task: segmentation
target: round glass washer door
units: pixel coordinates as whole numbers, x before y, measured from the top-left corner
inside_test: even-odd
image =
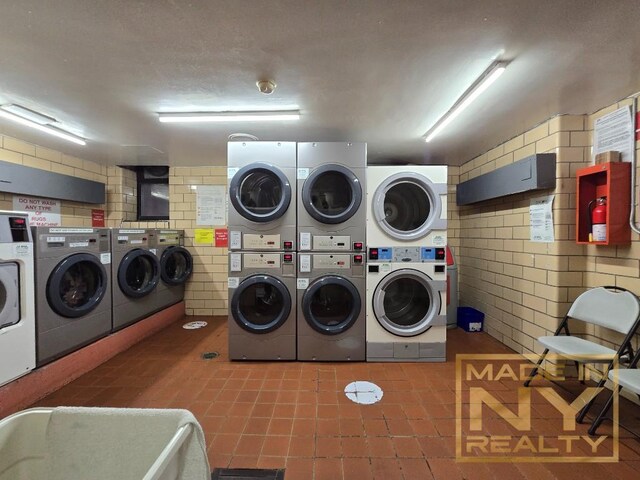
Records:
[[[433,183],[422,175],[410,172],[402,172],[389,177],[379,185],[373,196],[372,210],[377,223],[382,230],[392,238],[399,240],[415,240],[425,237],[432,229],[446,229],[446,220],[441,219],[442,207],[440,195],[446,193],[446,186]]]
[[[282,281],[270,275],[258,274],[245,278],[235,290],[230,301],[230,312],[237,324],[243,329],[249,332],[263,334],[271,332],[283,325],[289,317],[292,305],[291,295]]]
[[[338,164],[327,164],[313,170],[304,182],[302,189],[302,200],[305,210],[316,220],[325,224],[335,224],[342,223],[350,219],[357,211],[362,201],[362,188],[360,180],[350,169]]]
[[[439,292],[435,290],[430,278],[423,273],[412,269],[402,269],[390,273],[383,278],[377,286],[373,295],[373,308],[375,316],[380,325],[394,335],[409,337],[418,335],[430,328],[433,320],[440,313],[441,301]]]
[[[179,246],[173,246],[164,250],[160,259],[161,273],[161,277],[164,283],[174,286],[184,284],[192,273],[193,267],[193,258],[189,251],[183,247]]]
[[[20,311],[19,302],[20,298],[19,289],[19,266],[15,263],[4,263],[0,264],[0,328],[19,323],[20,319]]]
[[[108,290],[106,270],[97,257],[87,253],[80,253],[67,257],[57,264],[50,274],[46,288],[46,294],[49,305],[56,314],[69,318],[77,318],[92,312],[100,303]]]
[[[131,298],[141,298],[151,293],[156,287],[160,279],[160,265],[156,255],[149,251],[142,249],[135,249],[128,252],[122,259],[118,268],[118,284],[122,292],[127,296]]]
[[[303,296],[302,303],[302,312],[308,324],[317,332],[327,335],[336,335],[344,332],[351,328],[358,318],[361,310],[361,297],[356,287],[346,278],[335,275],[327,275],[316,280],[308,287]]]
[[[235,210],[245,218],[253,222],[264,223],[275,220],[283,216],[287,210],[291,201],[292,193],[290,182],[284,173],[276,167],[265,163],[254,163],[241,168],[231,179],[229,190],[230,200]]]

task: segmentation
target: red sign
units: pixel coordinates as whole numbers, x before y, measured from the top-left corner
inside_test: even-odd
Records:
[[[92,209],[91,213],[92,219],[92,227],[105,227],[105,214],[104,210],[100,209]]]
[[[228,245],[228,231],[225,227],[225,229],[215,229],[215,247],[227,247]]]

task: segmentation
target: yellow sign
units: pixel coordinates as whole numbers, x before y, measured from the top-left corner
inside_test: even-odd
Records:
[[[195,229],[195,233],[194,242],[197,245],[213,245],[214,239],[214,229]]]

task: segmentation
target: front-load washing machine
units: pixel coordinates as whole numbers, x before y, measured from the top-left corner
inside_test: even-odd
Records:
[[[332,142],[298,143],[298,219],[297,223],[298,231],[299,251],[364,251],[366,227],[365,185],[366,177],[366,143]]]
[[[161,280],[158,284],[158,294],[163,304],[163,308],[176,304],[184,299],[185,285],[192,273],[193,269],[193,259],[191,254],[184,246],[184,230],[158,230],[155,232],[156,246],[156,254],[160,263],[160,272]]]
[[[367,281],[367,361],[408,361],[437,362],[446,360],[446,264],[444,248],[434,247],[395,247],[391,248],[368,248]]]
[[[298,293],[298,359],[312,361],[364,361],[366,356],[365,311],[363,304],[365,289],[364,255],[360,253],[298,253],[299,270],[297,283]]]
[[[295,306],[296,270],[296,253],[290,252],[245,252],[239,253],[231,252],[229,256],[229,276],[228,280],[229,312],[228,322],[229,342],[229,356],[231,360],[296,360],[296,310]]]
[[[426,166],[372,166],[367,169],[367,246],[445,246],[447,242],[447,166]]]
[[[36,366],[36,351],[35,321],[33,244],[28,225],[28,215],[23,212],[0,211],[0,386],[5,384],[27,373]]]
[[[117,331],[150,315],[165,307],[162,297],[159,293],[157,287],[160,281],[160,263],[156,254],[157,250],[156,233],[155,229],[112,229],[112,268],[113,286],[112,290],[113,302],[113,331]]]
[[[259,251],[264,250],[285,251],[296,251],[296,142],[228,142],[229,213],[228,218],[229,250]]]
[[[32,232],[35,244],[37,355],[38,366],[48,363],[109,334],[111,330],[111,273],[110,268],[111,254],[109,229],[100,228],[33,227]]]

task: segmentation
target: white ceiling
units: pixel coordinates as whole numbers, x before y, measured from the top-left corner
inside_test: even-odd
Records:
[[[227,135],[244,131],[265,140],[326,141],[367,141],[371,162],[381,161],[460,164],[557,113],[590,113],[640,89],[640,5],[637,0],[600,1],[462,0],[321,0],[268,1],[264,0],[113,0],[98,2],[84,0],[30,1],[0,0],[0,103],[17,103],[55,117],[72,131],[89,139],[87,147],[79,147],[0,121],[2,132],[102,163],[197,165],[225,164]],[[299,104],[303,117],[299,122],[187,125],[159,124],[155,112],[291,105]],[[479,100],[428,145],[420,137],[496,57],[513,61],[505,73]],[[254,82],[261,78],[273,78],[279,86],[271,97],[259,94]],[[125,145],[150,146],[167,154],[154,156],[152,148],[121,148]]]

